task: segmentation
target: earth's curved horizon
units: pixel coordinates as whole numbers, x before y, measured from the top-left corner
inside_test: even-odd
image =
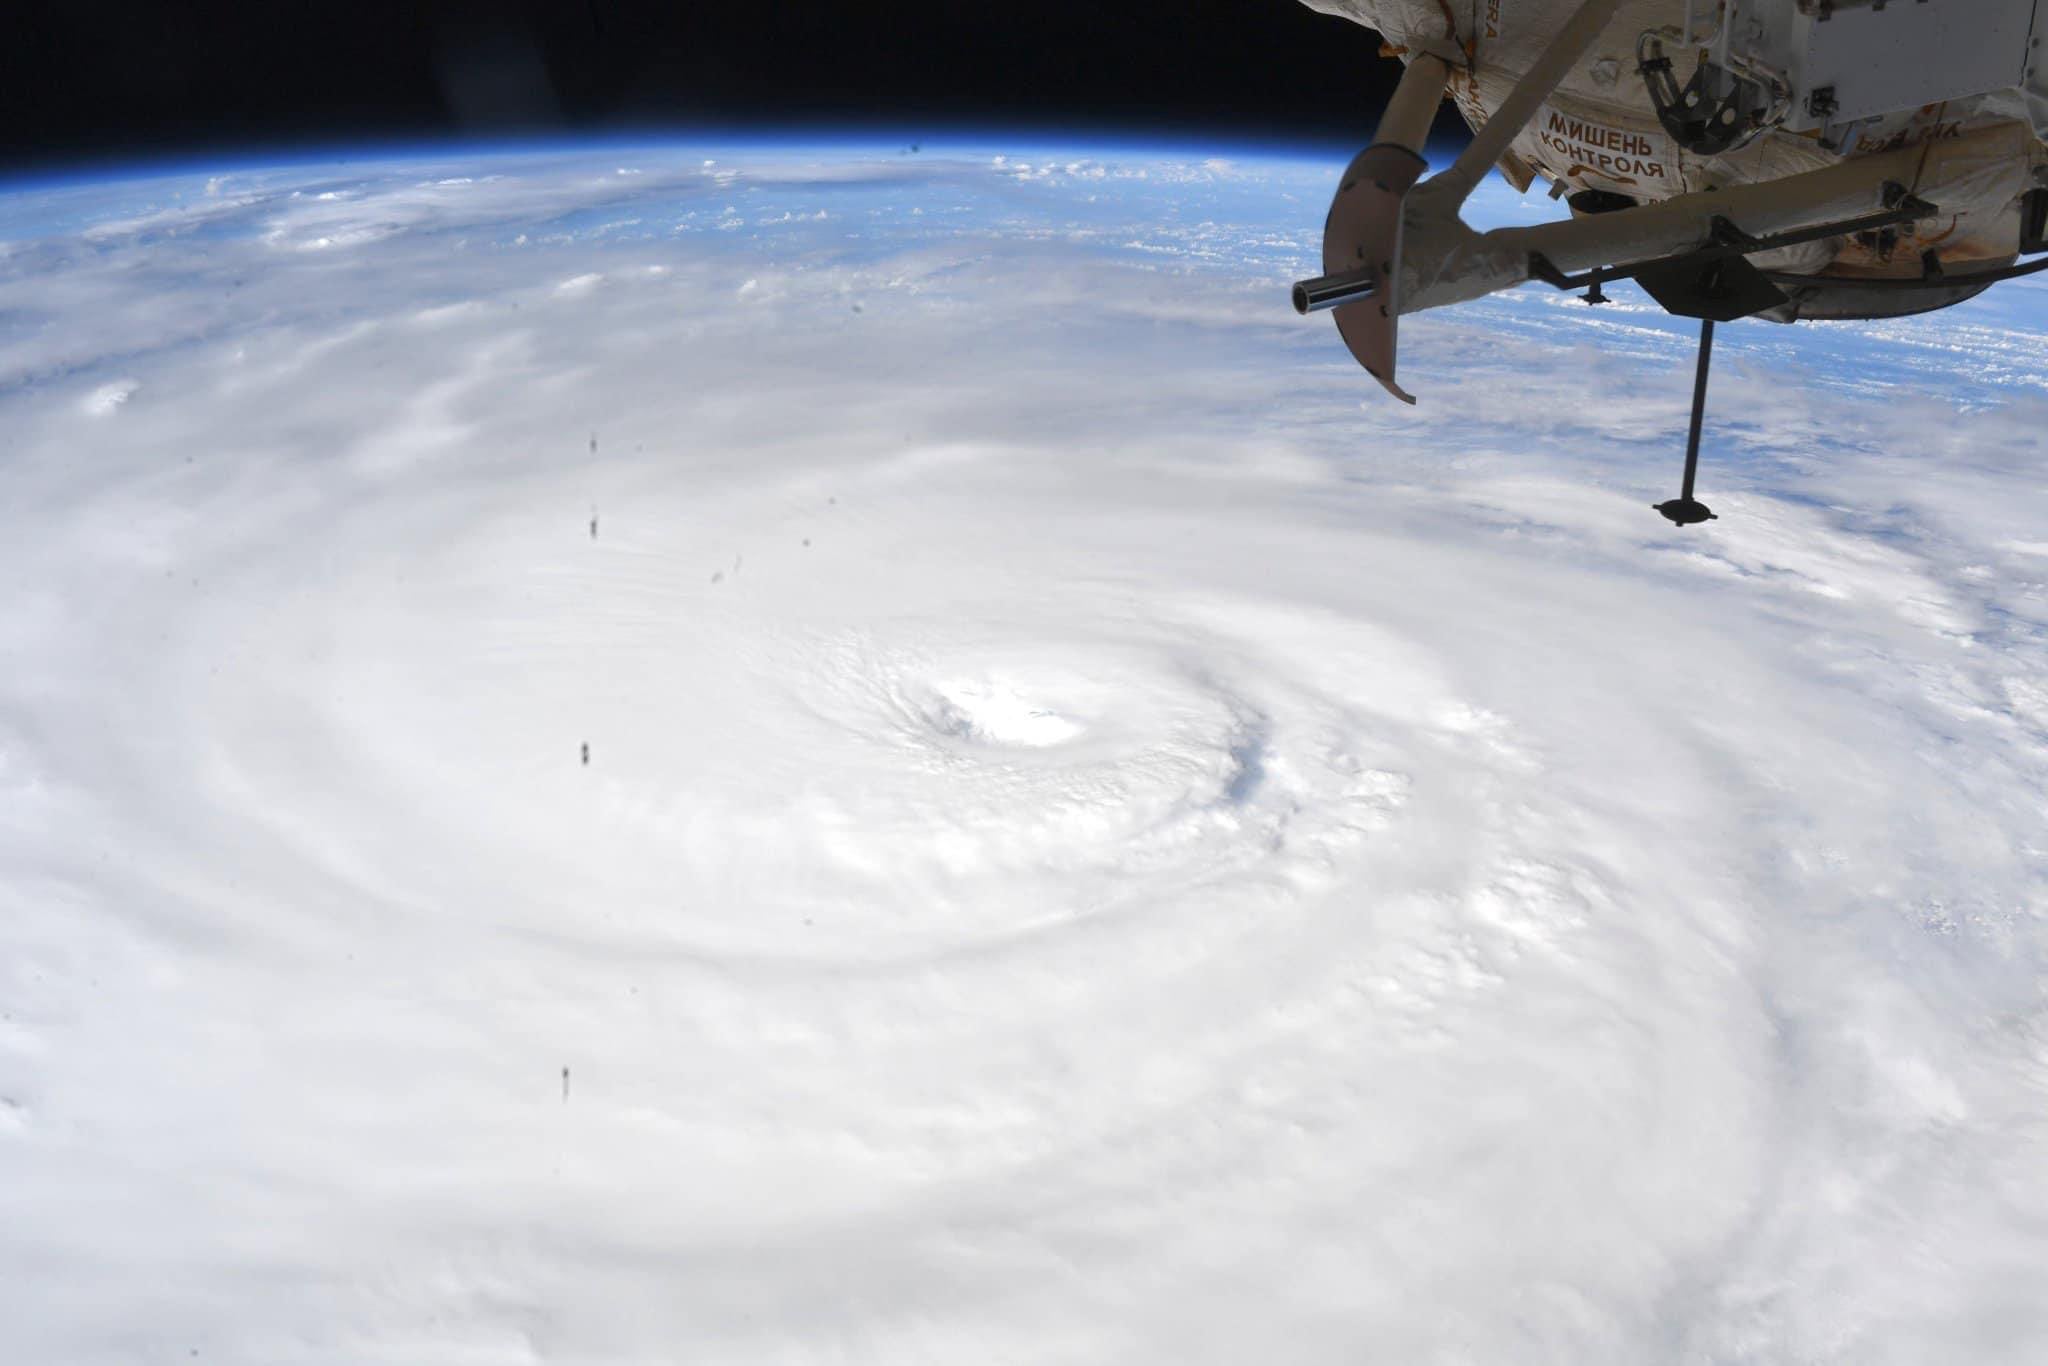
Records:
[[[986,135],[939,140],[407,149],[399,156],[0,185],[0,1172],[0,1306],[11,1354],[35,1361],[2036,1361],[2048,1347],[2048,837],[2048,560],[2046,287],[2022,281],[1944,314],[1869,327],[1739,324],[1721,331],[1700,494],[1723,520],[1680,532],[1648,509],[1676,490],[1692,332],[1628,290],[1602,310],[1535,288],[1403,321],[1404,408],[1359,373],[1324,320],[1292,315],[1341,158]],[[1474,204],[1487,224],[1558,212],[1493,181]]]

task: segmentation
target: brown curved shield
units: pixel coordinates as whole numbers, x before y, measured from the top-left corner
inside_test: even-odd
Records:
[[[1422,156],[1399,145],[1381,143],[1364,149],[1346,169],[1326,221],[1322,265],[1326,276],[1366,269],[1373,272],[1376,288],[1371,296],[1333,309],[1337,329],[1353,355],[1390,393],[1408,404],[1416,400],[1396,383],[1398,291],[1403,199],[1427,165]]]

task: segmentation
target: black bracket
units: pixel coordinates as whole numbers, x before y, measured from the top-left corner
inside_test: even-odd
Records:
[[[1710,321],[1725,322],[1751,316],[1789,302],[1789,297],[1741,255],[1727,255],[1699,262],[1686,262],[1645,268],[1636,275],[1636,281],[1667,313]]]
[[[1654,33],[1644,33],[1637,44],[1638,70],[1662,127],[1681,147],[1701,155],[1715,155],[1747,143],[1769,120],[1774,101],[1772,91],[1759,81],[1702,59],[1683,88],[1679,87],[1671,60]]]
[[[2037,188],[2028,191],[2021,198],[2021,228],[2019,250],[2022,255],[2048,251],[2048,188]]]

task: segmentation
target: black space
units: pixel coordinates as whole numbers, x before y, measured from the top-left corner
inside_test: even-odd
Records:
[[[169,0],[34,0],[0,30],[0,164],[14,170],[171,155],[285,150],[422,138],[500,137],[536,133],[658,134],[665,129],[869,128],[911,138],[1002,128],[1082,133],[1102,130],[1225,142],[1363,144],[1399,70],[1369,31],[1285,0],[665,0],[404,4],[381,0],[287,0],[231,5]],[[1453,138],[1462,131],[1449,115],[1439,130]]]

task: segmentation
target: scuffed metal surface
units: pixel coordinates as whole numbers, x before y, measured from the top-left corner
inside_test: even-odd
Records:
[[[1770,129],[1743,148],[1712,158],[1686,152],[1664,131],[1636,68],[1636,41],[1644,30],[1680,27],[1686,10],[1681,0],[1630,0],[1512,143],[1503,163],[1535,173],[1537,186],[1561,181],[1568,191],[1601,190],[1652,203],[1687,193],[1789,177],[1855,157],[1917,145],[1934,150],[1910,190],[1941,207],[1942,217],[1900,231],[1892,241],[1810,243],[1768,263],[1774,268],[1802,271],[1847,270],[1863,276],[1917,275],[1923,251],[1935,248],[1948,263],[1988,262],[2010,257],[2015,234],[2014,194],[2048,173],[2041,133],[2048,123],[2048,58],[2037,64],[2026,88],[1902,112],[1858,124],[1832,149],[1815,136]],[[1311,8],[1374,28],[1396,53],[1449,37],[1466,56],[1447,93],[1470,126],[1487,120],[1576,7],[1576,0],[1301,0]],[[1430,244],[1423,239],[1448,231],[1438,215],[1425,222],[1410,216],[1403,309],[1454,301],[1502,287],[1503,264],[1461,240]],[[1998,124],[2009,124],[2012,136],[1984,140],[1984,153],[1960,155],[1946,143]],[[2048,24],[2048,0],[2041,0],[2037,25]]]

